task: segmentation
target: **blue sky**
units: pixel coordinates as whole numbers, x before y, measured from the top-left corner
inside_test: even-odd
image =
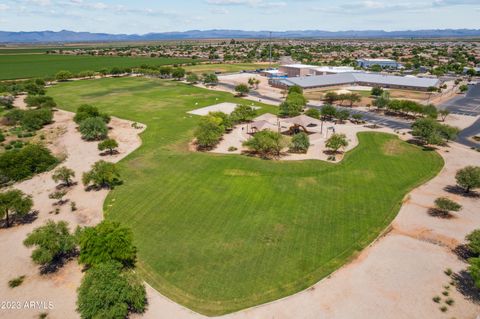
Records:
[[[197,29],[288,30],[299,30],[312,29],[336,31],[341,30],[401,30],[443,28],[480,28],[480,0],[409,0],[405,1],[389,0],[200,0],[162,0],[158,1],[140,0],[130,1],[92,0],[0,0],[0,29],[5,31],[62,30],[117,33],[135,33],[142,34],[152,32],[181,31]]]

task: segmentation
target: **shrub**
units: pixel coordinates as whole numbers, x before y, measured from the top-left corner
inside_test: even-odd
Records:
[[[199,77],[194,73],[192,73],[186,76],[188,77],[186,78],[187,82],[191,84],[195,84],[199,81]]]
[[[98,161],[93,165],[91,170],[83,174],[82,181],[85,186],[93,185],[95,187],[102,188],[104,187],[109,188],[113,188],[121,183],[120,176],[115,164],[103,161]]]
[[[457,212],[461,210],[462,206],[455,202],[445,197],[440,197],[435,200],[435,209],[441,212],[446,215],[453,211],[453,212]]]
[[[439,303],[441,301],[441,297],[437,296],[433,297],[432,299],[435,303]]]
[[[39,130],[44,126],[51,123],[53,119],[53,113],[51,109],[47,108],[41,108],[43,109],[30,110],[24,111],[22,116],[20,120],[20,123],[24,129],[31,130]]]
[[[72,182],[72,178],[75,177],[75,173],[73,170],[64,166],[57,169],[52,176],[52,178],[57,184],[60,180],[61,181],[67,186],[71,186]]]
[[[114,154],[115,150],[119,146],[116,140],[114,139],[108,139],[98,144],[98,149],[101,151],[108,150],[109,154],[112,155]]]
[[[130,312],[137,313],[144,313],[146,306],[146,295],[145,288],[141,280],[131,271],[122,271],[121,266],[115,263],[101,264],[88,270],[81,283],[78,289],[77,310],[80,314],[82,318],[88,319],[99,318],[127,318]]]
[[[59,81],[66,81],[71,78],[73,78],[73,74],[69,71],[59,71],[55,76],[56,80]]]
[[[52,108],[57,106],[52,97],[41,95],[28,95],[25,99],[27,106],[31,107],[48,108]]]
[[[480,255],[480,229],[478,229],[471,232],[471,233],[466,236],[467,244],[467,245],[471,252],[475,254],[476,256]]]
[[[96,140],[101,140],[106,138],[108,134],[108,128],[104,121],[101,117],[90,117],[81,122],[79,128],[81,134],[84,139],[89,141]]]
[[[23,282],[26,276],[24,275],[23,275],[9,281],[8,284],[10,288],[14,288],[20,286]]]
[[[0,154],[0,183],[6,183],[10,181],[18,181],[36,174],[44,172],[48,170],[58,163],[58,161],[51,153],[48,149],[42,146],[34,144],[29,144],[19,150],[14,150]]]
[[[374,96],[381,96],[383,94],[384,90],[380,87],[373,87],[371,90],[371,95]]]
[[[291,142],[290,150],[293,152],[305,153],[307,152],[310,145],[309,138],[307,134],[303,132],[300,132],[300,133],[293,135]]]
[[[284,137],[279,133],[268,130],[264,130],[255,134],[252,138],[246,141],[243,145],[249,148],[253,152],[257,153],[264,158],[267,158],[271,156],[279,156],[282,149],[286,146],[286,142]]]
[[[252,121],[255,117],[257,113],[257,112],[254,108],[247,105],[241,104],[239,104],[230,115],[231,118],[234,123],[242,123]]]
[[[468,261],[469,265],[468,269],[468,273],[470,274],[474,281],[476,287],[480,289],[480,258],[470,258]]]
[[[86,104],[80,106],[77,110],[74,120],[77,124],[79,124],[85,120],[85,119],[95,117],[101,117],[107,125],[110,121],[110,116],[104,113],[99,112],[98,108],[94,106]]]
[[[452,306],[454,304],[454,300],[452,298],[448,298],[445,302],[447,305]]]
[[[79,231],[77,235],[80,249],[79,262],[91,266],[96,266],[108,262],[118,262],[124,267],[134,267],[136,260],[136,248],[133,244],[133,235],[131,229],[123,226],[119,223],[106,220],[94,227],[87,227]]]
[[[451,268],[447,268],[444,272],[447,276],[451,276],[453,274],[453,270]]]
[[[24,245],[28,247],[36,246],[31,255],[33,261],[38,264],[42,265],[49,264],[61,257],[71,254],[76,248],[76,241],[74,236],[70,233],[67,222],[63,221],[56,222],[49,220],[45,225],[37,228],[31,233],[27,235],[27,237],[24,241]]]
[[[238,96],[244,96],[248,94],[250,90],[247,84],[240,84],[235,87],[235,91],[240,95]]]
[[[337,153],[339,149],[343,148],[348,146],[348,142],[345,134],[333,134],[326,142],[325,146],[329,149],[334,153]]]
[[[462,187],[465,191],[467,193],[471,192],[470,191],[480,187],[480,167],[476,166],[468,166],[456,172],[456,181],[458,186]]]

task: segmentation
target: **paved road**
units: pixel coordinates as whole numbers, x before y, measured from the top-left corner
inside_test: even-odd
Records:
[[[440,106],[441,108],[450,110],[453,113],[474,116],[480,115],[480,84],[471,88],[469,92],[464,96],[457,97]],[[362,114],[365,121],[386,127],[396,130],[411,128],[411,122],[396,118],[370,112],[358,110],[346,107],[337,106],[337,109],[346,109],[352,114]],[[457,141],[459,143],[469,147],[480,147],[480,143],[477,143],[469,139],[472,136],[480,134],[480,118],[470,127],[460,132]],[[283,102],[282,100],[267,96],[255,91],[251,91],[249,95],[262,100],[264,102],[269,102],[277,104]],[[218,85],[234,92],[235,86],[227,83],[219,83]],[[310,103],[306,106],[321,109],[321,104],[314,104]]]

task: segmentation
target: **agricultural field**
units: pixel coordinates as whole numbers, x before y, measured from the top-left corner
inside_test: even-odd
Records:
[[[401,141],[394,135],[378,133],[359,133],[359,146],[347,154],[340,164],[317,161],[287,162],[262,160],[245,156],[190,152],[188,146],[199,118],[185,113],[194,109],[222,102],[245,103],[228,93],[205,90],[177,82],[138,78],[119,78],[63,83],[50,88],[48,92],[64,110],[75,111],[80,104],[89,103],[112,115],[146,124],[148,129],[141,135],[143,145],[120,163],[123,185],[110,192],[104,204],[105,217],[126,224],[133,229],[139,256],[138,270],[147,282],[166,296],[198,312],[209,315],[220,315],[280,298],[304,289],[338,269],[377,237],[398,213],[403,198],[411,189],[436,175],[444,164],[439,154]],[[262,107],[261,112],[276,112],[275,107],[257,104]]]
[[[195,73],[200,75],[204,73],[211,73],[215,72],[226,73],[240,72],[245,70],[248,71],[264,68],[268,68],[270,64],[266,63],[240,63],[236,64],[201,64],[190,66],[184,68],[189,72]],[[274,64],[273,67],[278,67],[278,65]]]
[[[16,55],[0,54],[0,80],[20,79],[40,77],[52,76],[61,70],[67,70],[73,73],[89,70],[96,71],[103,68],[122,67],[137,67],[143,64],[154,65],[163,65],[193,62],[189,59],[166,58],[130,57],[85,56],[58,55],[36,54],[18,54]]]

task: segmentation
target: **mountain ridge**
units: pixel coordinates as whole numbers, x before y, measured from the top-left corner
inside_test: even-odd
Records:
[[[0,31],[0,43],[58,43],[81,42],[101,42],[134,41],[177,40],[212,39],[234,38],[239,39],[252,39],[267,38],[271,35],[269,31],[251,31],[219,29],[214,29],[210,30],[195,30],[172,32],[149,33],[141,35],[137,34],[121,34],[78,32],[66,30],[56,31],[22,31],[18,32]],[[427,38],[447,38],[480,37],[480,29],[426,29],[424,30],[386,31],[382,30],[359,30],[333,31],[309,30],[272,31],[272,38],[278,38],[338,39],[361,38],[412,38],[416,39]]]

